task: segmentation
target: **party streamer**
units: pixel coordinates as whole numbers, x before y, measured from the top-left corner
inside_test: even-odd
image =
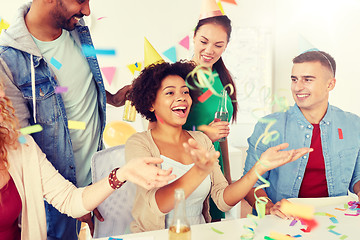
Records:
[[[223,96],[219,93],[212,87],[215,81],[215,77],[219,75],[217,73],[213,74],[211,69],[200,65],[199,65],[195,67],[193,71],[188,74],[185,80],[187,85],[191,90],[198,89],[207,89],[212,92],[213,95],[220,97],[222,97]],[[227,84],[224,88],[225,89],[229,88],[229,95],[232,95],[234,92],[234,88],[231,84]],[[194,83],[195,87],[188,83],[188,78],[192,78]]]
[[[270,182],[263,178],[258,172],[256,168],[255,169],[256,176],[264,183],[255,188],[254,192],[254,196],[256,200],[255,204],[255,208],[258,216],[255,216],[251,214],[248,214],[247,218],[251,219],[252,225],[245,225],[244,227],[248,232],[240,236],[242,240],[249,240],[254,239],[255,233],[255,229],[257,226],[257,220],[262,218],[265,216],[265,212],[266,204],[268,203],[268,199],[264,197],[259,197],[255,194],[258,190],[263,189],[270,186]],[[255,152],[260,142],[265,145],[268,145],[270,142],[275,141],[280,137],[280,133],[276,130],[270,131],[270,128],[276,123],[276,119],[259,118],[258,122],[267,123],[264,133],[260,136],[255,145]],[[287,101],[283,101],[285,99],[274,96],[274,100],[273,100],[272,104],[280,106],[281,111],[286,111],[288,108]],[[266,165],[262,163],[256,154],[257,163],[262,165],[266,167]]]

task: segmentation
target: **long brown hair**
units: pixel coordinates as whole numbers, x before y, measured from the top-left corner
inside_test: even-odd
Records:
[[[16,149],[19,145],[18,136],[19,138],[19,124],[17,119],[14,113],[15,112],[9,99],[5,96],[3,96],[3,85],[0,81],[0,140],[0,170],[7,172],[9,165],[7,158],[8,149]],[[0,204],[1,202],[1,193],[0,195]]]
[[[232,95],[229,94],[231,99],[232,101],[233,109],[232,122],[236,121],[238,109],[238,105],[236,95],[236,87],[234,82],[230,73],[226,67],[222,59],[222,57],[220,57],[218,61],[214,63],[213,67],[217,72],[221,81],[223,86],[227,86],[225,85],[230,84],[234,87],[234,91]],[[232,29],[230,20],[227,16],[223,15],[224,16],[217,16],[203,19],[199,20],[197,26],[195,27],[194,36],[195,36],[200,27],[206,24],[214,24],[221,25],[225,30],[227,34],[228,39],[227,37],[228,42],[229,42]],[[229,93],[229,89],[227,89],[228,93]]]

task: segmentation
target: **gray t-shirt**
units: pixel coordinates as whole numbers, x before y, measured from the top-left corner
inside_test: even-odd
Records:
[[[100,122],[98,106],[96,84],[86,59],[82,54],[80,48],[67,30],[63,30],[62,35],[54,41],[44,42],[33,38],[39,49],[56,76],[60,86],[69,88],[67,92],[60,93],[63,99],[68,120],[85,122],[86,126],[85,130],[69,129],[72,143],[76,168],[76,177],[78,187],[82,187],[91,183],[91,157],[97,151],[100,135]],[[62,66],[54,64],[50,64],[54,61],[60,63]]]

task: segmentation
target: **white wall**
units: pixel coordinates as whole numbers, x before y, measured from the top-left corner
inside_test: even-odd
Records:
[[[357,16],[360,9],[360,1],[356,0],[257,0],[237,0],[238,6],[222,2],[225,11],[232,21],[234,27],[268,29],[272,34],[272,58],[273,94],[285,96],[291,105],[293,102],[290,92],[291,59],[305,50],[305,41],[309,42],[315,47],[328,52],[337,60],[337,85],[331,94],[330,102],[346,110],[360,115],[360,108],[358,103],[360,99],[358,92],[360,88],[360,68],[358,64],[360,49],[360,36],[359,32],[360,20]],[[115,48],[117,52],[116,57],[99,57],[100,66],[117,66],[117,71],[111,87],[106,82],[106,87],[110,92],[114,92],[122,86],[131,82],[133,78],[131,72],[127,69],[127,65],[143,60],[143,38],[146,36],[160,54],[172,46],[176,46],[179,58],[191,58],[192,53],[177,44],[185,36],[192,33],[198,18],[201,0],[132,0],[128,1],[114,0],[90,0],[92,15],[87,20],[91,25],[93,39],[96,47],[101,48]],[[0,0],[0,17],[7,19],[10,23],[16,9],[25,0]],[[246,145],[246,138],[252,133],[252,126],[237,132],[231,132],[229,139],[231,144],[235,146]],[[122,109],[109,108],[109,120],[122,119]],[[133,124],[138,130],[142,130],[142,125],[138,115],[137,122]],[[105,18],[96,20],[101,17]]]

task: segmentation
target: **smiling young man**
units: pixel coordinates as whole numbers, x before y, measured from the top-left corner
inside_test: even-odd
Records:
[[[105,125],[105,118],[106,102],[119,106],[123,103],[127,87],[119,90],[117,94],[111,95],[105,90],[99,66],[96,57],[85,57],[82,53],[82,46],[92,44],[89,30],[84,24],[82,17],[90,14],[89,0],[36,0],[20,8],[18,17],[7,30],[2,32],[0,39],[0,80],[4,83],[7,95],[13,103],[16,115],[22,127],[30,125],[39,124],[43,127],[43,131],[31,135],[56,169],[67,179],[80,188],[91,183],[90,161],[93,153],[103,148],[102,135]],[[47,218],[48,239],[77,239],[76,225],[80,226],[75,220],[61,214],[50,205],[45,202]],[[85,122],[86,126],[85,130],[68,129],[68,120]],[[68,91],[57,95],[56,90],[57,86],[68,87]],[[92,222],[88,221],[91,230]]]
[[[330,91],[334,89],[336,81],[335,76],[336,67],[335,60],[327,53],[320,51],[308,51],[294,58],[291,78],[292,82],[291,89],[294,100],[296,104],[285,112],[280,112],[268,115],[256,124],[253,134],[248,140],[249,146],[245,167],[244,174],[256,163],[258,157],[268,148],[283,142],[289,143],[289,149],[304,147],[311,147],[314,151],[291,163],[270,171],[262,176],[270,182],[270,187],[257,191],[255,195],[269,198],[266,208],[266,214],[273,214],[283,218],[288,217],[279,210],[282,202],[288,198],[299,197],[303,198],[316,197],[330,197],[347,195],[348,190],[360,196],[360,118],[352,113],[346,112],[328,103]],[[266,131],[270,132],[274,131],[279,134],[279,138],[275,138],[267,144],[260,140],[262,134]],[[254,188],[246,198],[250,205],[255,206]],[[270,129],[266,129],[270,121],[275,122]],[[254,187],[258,187],[263,182],[259,181]]]

